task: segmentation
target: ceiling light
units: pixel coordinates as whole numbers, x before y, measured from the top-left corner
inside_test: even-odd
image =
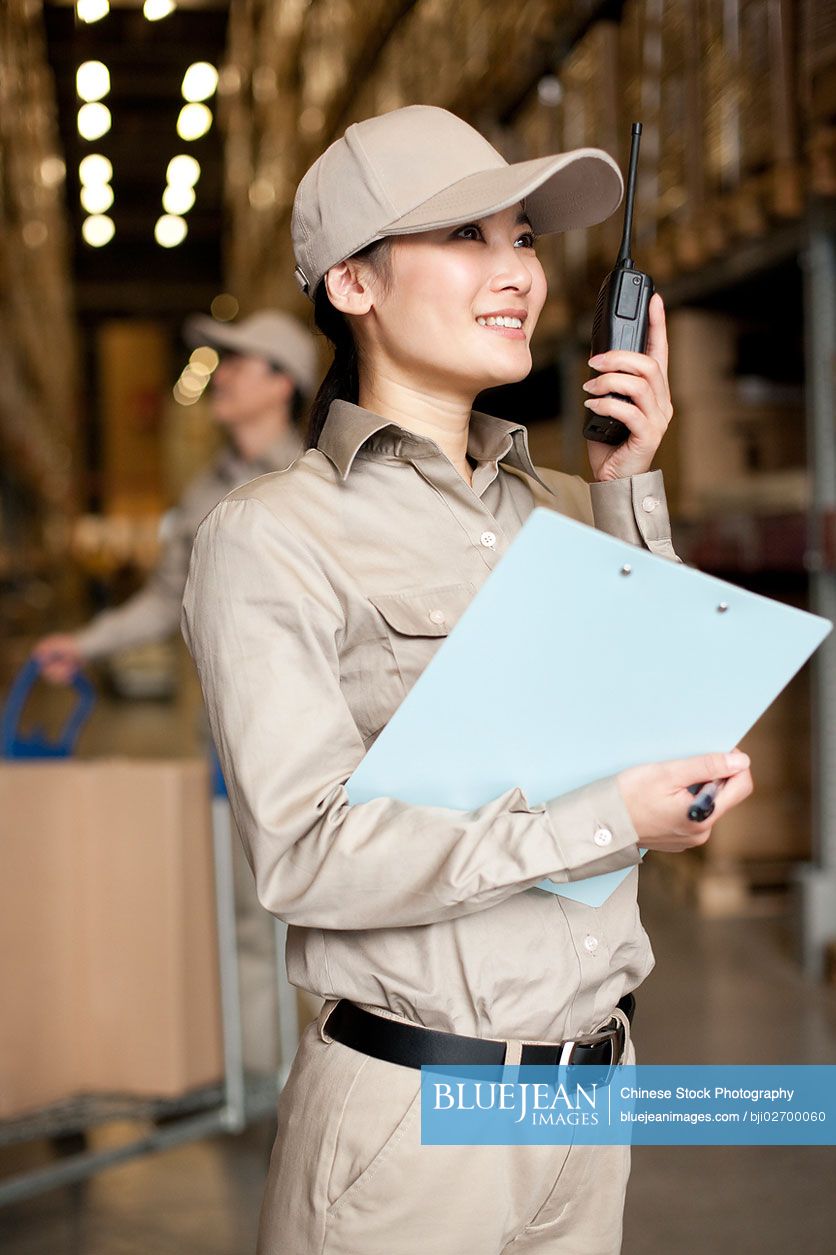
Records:
[[[549,107],[554,107],[560,104],[563,98],[563,88],[560,80],[556,75],[549,74],[542,77],[537,84],[537,93],[540,103]]]
[[[204,391],[208,379],[208,375],[199,375],[193,372],[191,366],[187,366],[183,371],[178,382],[182,391],[189,395],[198,395]]]
[[[143,7],[143,14],[148,21],[157,21],[163,19],[175,10],[176,6],[173,0],[145,0]]]
[[[108,14],[110,7],[109,0],[77,0],[76,9],[77,16],[82,22],[90,24],[100,20]]]
[[[269,178],[259,177],[252,182],[248,190],[248,199],[252,208],[262,210],[270,208],[276,201],[276,191],[275,186]]]
[[[193,188],[200,176],[200,166],[197,160],[191,156],[184,154],[173,157],[168,165],[166,175],[169,185],[184,185]]]
[[[82,184],[88,186],[98,185],[109,182],[112,178],[113,170],[111,162],[104,156],[100,154],[89,154],[79,163],[79,176]]]
[[[92,247],[101,247],[107,244],[114,236],[115,228],[113,221],[109,216],[101,214],[87,217],[82,224],[82,234],[85,241]]]
[[[190,356],[190,363],[193,367],[199,364],[207,369],[210,373],[216,369],[219,363],[219,355],[215,349],[209,346],[204,345],[196,348]]]
[[[76,74],[76,88],[78,96],[83,100],[89,102],[98,101],[109,93],[111,84],[109,71],[106,65],[99,61],[86,61],[78,67]]]
[[[112,206],[114,202],[114,193],[111,186],[105,183],[88,186],[83,186],[80,190],[80,203],[87,213],[95,215],[107,212]]]
[[[176,401],[181,405],[186,406],[195,404],[200,398],[200,394],[189,394],[184,392],[181,388],[179,379],[173,389],[173,395]]]
[[[114,199],[114,193],[109,184],[103,183],[90,186],[82,186],[80,193],[80,199],[82,206],[88,214],[96,215],[104,213],[112,206]]]
[[[174,215],[167,214],[160,217],[155,226],[155,239],[160,246],[170,248],[179,245],[186,238],[188,227],[184,218]]]
[[[78,112],[77,124],[79,133],[84,140],[94,140],[102,137],[111,128],[111,114],[107,106],[100,103],[89,103],[81,106]]]
[[[190,65],[184,76],[182,86],[182,95],[185,100],[191,102],[198,102],[206,100],[213,95],[217,88],[219,75],[217,70],[212,64],[205,62],[200,62]]]
[[[299,128],[307,134],[313,135],[319,132],[323,126],[325,121],[325,116],[322,109],[317,106],[308,106],[301,113],[299,117]]]
[[[232,95],[238,92],[241,87],[241,72],[238,66],[232,65],[225,65],[220,71],[218,88],[220,95]]]
[[[188,141],[195,140],[207,133],[212,124],[212,112],[206,105],[198,103],[190,103],[183,106],[179,115],[176,128],[181,139]]]
[[[226,293],[221,293],[212,300],[210,307],[210,311],[213,317],[219,321],[230,321],[235,318],[239,310],[239,303],[233,295]]]
[[[25,223],[22,229],[22,236],[24,244],[30,249],[34,249],[38,248],[45,243],[48,237],[48,228],[44,222],[37,220],[33,220]]]
[[[176,184],[166,186],[162,199],[162,203],[166,213],[175,215],[187,213],[193,206],[195,202],[195,194],[193,188],[182,184]]]
[[[62,158],[54,155],[43,158],[40,164],[40,174],[43,185],[48,187],[52,187],[56,186],[64,180],[66,173],[66,168],[65,163]]]

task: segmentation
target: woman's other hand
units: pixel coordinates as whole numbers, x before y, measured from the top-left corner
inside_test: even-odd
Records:
[[[645,354],[627,350],[612,350],[590,359],[590,365],[603,373],[583,384],[583,389],[593,395],[584,404],[596,414],[610,416],[623,422],[629,428],[630,436],[622,445],[615,447],[592,441],[587,442],[590,464],[596,481],[603,482],[648,472],[673,414],[668,381],[668,349],[664,305],[658,291],[651,298],[648,309],[649,317],[648,339]],[[630,397],[630,402],[617,400],[607,393],[616,393]]]
[[[748,755],[736,750],[728,754],[710,754],[662,763],[648,764],[626,769],[616,777],[642,847],[652,850],[676,853],[706,843],[713,825],[733,807],[750,795],[753,785]],[[708,781],[725,778],[726,782],[718,792],[714,811],[710,818],[700,824],[688,819],[688,810],[694,799],[688,786]]]

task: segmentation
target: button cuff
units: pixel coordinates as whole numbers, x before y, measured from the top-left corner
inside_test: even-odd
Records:
[[[617,782],[617,777],[613,776],[599,780],[546,802],[544,808],[554,835],[556,856],[555,869],[549,876],[557,883],[564,883],[637,865],[641,860],[638,843],[638,837]],[[600,845],[593,839],[597,832],[606,832],[611,836],[608,844]]]

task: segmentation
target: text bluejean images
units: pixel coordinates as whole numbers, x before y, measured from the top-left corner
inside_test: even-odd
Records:
[[[637,1065],[616,1067],[516,1065],[471,1065],[452,1068],[422,1067],[421,1136],[425,1145],[585,1144],[590,1145],[836,1145],[836,1065]]]

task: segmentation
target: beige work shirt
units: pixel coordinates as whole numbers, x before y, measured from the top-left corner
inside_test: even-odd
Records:
[[[333,401],[318,444],[283,472],[266,475],[227,495],[197,532],[183,606],[183,632],[197,667],[236,822],[264,907],[288,923],[287,968],[290,981],[325,998],[344,997],[395,1012],[430,1027],[480,1036],[555,1039],[590,1030],[653,969],[654,957],[638,916],[635,869],[598,909],[532,887],[546,875],[560,882],[639,864],[637,836],[614,776],[541,804],[514,786],[472,812],[408,804],[386,797],[350,806],[343,786],[537,504],[549,507],[674,558],[660,471],[601,485],[531,464],[524,426],[473,411],[467,450],[476,463],[471,488],[435,443],[344,400]],[[513,684],[514,645],[508,643],[486,685]]]
[[[96,615],[86,626],[73,634],[77,645],[86,661],[106,656],[119,650],[168,638],[179,628],[182,600],[194,536],[202,519],[230,490],[264,473],[285,469],[303,450],[298,430],[291,428],[284,433],[257,459],[247,460],[239,456],[231,443],[223,447],[209,466],[188,484],[178,505],[168,513],[164,523],[162,550],[158,562],[143,587],[119,606]]]

